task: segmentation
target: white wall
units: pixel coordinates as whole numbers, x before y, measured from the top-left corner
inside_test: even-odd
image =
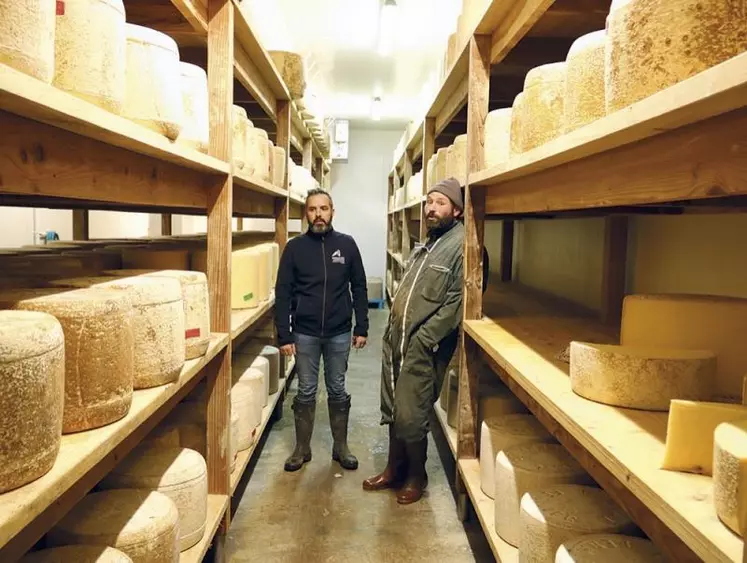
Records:
[[[34,232],[45,232],[49,230],[56,231],[61,239],[72,239],[72,213],[66,210],[38,209],[15,207],[0,207],[0,248],[11,248],[35,244]]]
[[[402,127],[395,130],[351,128],[349,132],[349,153],[347,162],[334,162],[332,166],[332,185],[331,190],[336,210],[334,222],[335,229],[350,235],[354,238],[361,252],[367,276],[385,278],[386,256],[387,176],[391,169],[392,153],[402,133]]]

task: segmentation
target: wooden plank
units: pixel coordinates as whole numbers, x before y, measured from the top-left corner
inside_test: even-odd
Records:
[[[89,214],[88,210],[82,209],[77,209],[72,211],[73,219],[73,240],[89,240]]]
[[[255,64],[255,61],[251,58],[240,44],[235,45],[235,52],[234,73],[236,78],[249,93],[260,105],[264,112],[274,119],[276,118],[276,100],[270,87],[265,80],[265,78]]]
[[[246,332],[250,331],[274,308],[274,296],[272,299],[262,303],[256,309],[232,310],[231,315],[231,336],[232,340],[237,340]]]
[[[614,330],[587,317],[580,317],[515,290],[510,287],[494,287],[486,305],[484,320],[465,322],[465,331],[497,366],[497,372],[515,393],[522,389],[528,407],[581,463],[608,493],[628,511],[637,523],[659,546],[671,561],[740,561],[744,542],[719,521],[714,509],[712,479],[706,476],[661,470],[667,423],[667,413],[617,408],[589,401],[572,392],[568,376],[569,365],[555,358],[573,340],[606,343],[618,341]]]
[[[225,174],[196,173],[195,170],[118,147],[50,125],[0,111],[0,186],[0,192],[20,194],[37,197],[61,197],[139,206],[181,207],[206,210],[207,184],[217,178],[226,178]],[[4,70],[0,64],[0,76]]]
[[[249,176],[244,170],[234,170],[233,179],[235,185],[258,193],[270,195],[275,197],[286,198],[288,194],[287,190],[283,187],[275,186],[270,183],[255,177]]]
[[[161,135],[125,118],[116,115],[5,65],[0,65],[0,110],[43,123],[58,129],[75,133],[83,137],[139,154],[150,156],[161,161],[211,174],[226,174],[230,170],[227,162],[216,159],[171,141]],[[6,122],[0,127],[7,136]],[[62,137],[57,141],[64,142]],[[91,148],[96,143],[90,143]]]
[[[555,0],[516,0],[512,2],[493,2],[493,4],[504,4],[507,10],[510,5],[510,10],[503,12],[503,6],[498,5],[490,16],[492,22],[499,22],[492,32],[492,45],[490,53],[490,64],[498,64],[527,33],[552,5]]]
[[[206,4],[198,0],[170,0],[171,2],[197,33],[207,36],[208,28],[208,17]]]
[[[173,220],[173,216],[170,214],[161,214],[161,236],[171,236],[172,234]]]
[[[605,217],[605,234],[602,279],[602,299],[600,311],[600,318],[603,323],[615,326],[620,326],[622,307],[625,292],[628,240],[628,218],[624,216]]]
[[[455,89],[452,94],[444,104],[436,119],[435,128],[435,135],[440,136],[458,113],[463,109],[467,102],[469,82],[465,76],[461,83]]]
[[[501,251],[500,262],[500,282],[507,282],[511,281],[513,272],[513,252],[514,244],[515,222],[511,220],[502,220],[502,227]]]
[[[209,494],[207,502],[207,515],[204,535],[200,541],[194,546],[185,551],[180,552],[179,563],[201,563],[208,551],[228,507],[229,501],[229,497],[225,495],[219,495]]]
[[[51,470],[39,479],[23,487],[0,495],[0,561],[16,561],[52,527],[161,421],[176,404],[185,397],[206,373],[206,366],[227,346],[228,336],[224,334],[213,334],[206,356],[186,362],[177,381],[163,386],[135,391],[129,412],[123,419],[98,429],[63,436],[59,453]]]

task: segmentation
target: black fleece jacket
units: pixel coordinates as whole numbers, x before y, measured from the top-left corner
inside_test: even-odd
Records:
[[[279,345],[282,346],[293,342],[292,332],[325,338],[336,336],[350,331],[352,327],[352,315],[354,310],[356,319],[355,336],[368,336],[368,305],[366,277],[360,252],[353,238],[332,229],[323,235],[316,234],[310,231],[289,241],[281,257],[276,285],[275,321]]]

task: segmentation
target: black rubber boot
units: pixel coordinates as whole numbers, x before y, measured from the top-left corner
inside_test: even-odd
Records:
[[[427,457],[427,447],[428,443],[427,437],[419,441],[406,443],[405,448],[407,454],[408,464],[408,476],[404,486],[397,492],[397,500],[399,504],[410,504],[419,501],[423,494],[428,482],[425,466]]]
[[[315,404],[307,404],[294,401],[292,408],[294,412],[296,436],[296,443],[294,451],[286,461],[284,467],[285,470],[290,472],[299,470],[305,463],[311,461],[312,457],[310,443],[313,431],[316,406]]]
[[[339,402],[328,401],[328,405],[331,430],[334,442],[332,455],[332,459],[339,462],[342,467],[349,470],[354,470],[358,468],[358,460],[350,451],[348,447],[347,440],[348,425],[350,408],[350,396],[345,401]]]

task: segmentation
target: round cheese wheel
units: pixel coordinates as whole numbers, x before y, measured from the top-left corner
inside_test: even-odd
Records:
[[[237,451],[247,450],[256,441],[258,428],[262,420],[263,400],[265,395],[264,384],[264,375],[258,370],[250,368],[245,371],[241,377],[231,388],[231,404],[232,412],[237,413],[239,419],[237,431]]]
[[[564,61],[537,67],[529,71],[526,75],[522,101],[518,107],[514,104],[512,128],[517,127],[518,152],[525,152],[538,147],[561,135],[563,131],[564,102],[567,71],[567,65]]]
[[[242,350],[239,354],[242,355],[246,354],[250,357],[261,357],[267,360],[269,368],[265,368],[263,361],[256,362],[252,360],[250,367],[258,368],[263,370],[267,369],[268,378],[266,385],[268,395],[273,394],[279,389],[279,379],[285,376],[284,361],[284,357],[280,355],[280,350],[276,346],[251,344]],[[240,360],[245,362],[248,360]]]
[[[510,156],[511,130],[512,108],[503,108],[492,111],[487,115],[484,127],[484,152],[485,168],[491,168],[503,164],[508,161]]]
[[[636,526],[602,489],[577,485],[560,485],[548,488],[525,493],[521,500],[521,530],[519,544],[519,561],[529,563],[553,563],[557,551],[561,544],[576,537],[589,534],[608,533],[633,534],[637,532]]]
[[[557,551],[554,563],[665,563],[666,559],[656,546],[648,539],[617,534],[594,534],[583,536],[564,542]]]
[[[232,105],[232,154],[233,166],[242,171],[246,164],[246,160],[248,141],[248,120],[245,108],[236,105]]]
[[[714,434],[714,466],[713,470],[714,500],[717,515],[721,521],[735,533],[742,536],[747,528],[747,419],[733,422],[726,422],[718,425]]]
[[[246,156],[248,172],[249,175],[264,181],[270,181],[269,172],[268,136],[265,130],[255,127],[251,127],[247,133],[247,147]]]
[[[122,115],[174,141],[179,136],[183,114],[182,96],[180,87],[179,54],[178,48],[174,40],[166,34],[144,27],[127,23],[126,28],[127,45],[126,64],[126,93]]]
[[[148,445],[138,447],[110,472],[99,484],[100,489],[137,489],[161,492],[173,501],[179,513],[179,549],[183,551],[193,546],[201,540],[204,534],[207,514],[207,467],[203,456],[196,451],[184,448],[164,448],[159,446]]]
[[[434,185],[448,178],[447,171],[448,159],[448,148],[444,147],[439,149],[436,153],[436,162],[434,174]]]
[[[35,480],[48,472],[52,467],[59,451],[62,425],[65,369],[63,329],[58,321],[49,314],[25,311],[0,311],[0,414],[0,493],[14,489]]]
[[[88,494],[53,527],[47,535],[47,544],[53,546],[75,544],[98,545],[114,547],[129,556],[134,563],[179,563],[178,535],[179,519],[178,509],[170,498],[160,492],[131,489],[102,491]]]
[[[449,176],[458,180],[462,186],[466,185],[467,175],[467,142],[468,136],[465,134],[456,136],[451,151],[451,162]]]
[[[91,546],[73,545],[41,550],[29,553],[22,558],[19,563],[132,563],[132,559],[122,552],[114,548],[102,546]]]
[[[273,149],[273,176],[272,183],[276,186],[282,188],[286,188],[286,169],[287,161],[284,147],[275,146]]]
[[[604,74],[605,70],[604,63],[605,58],[606,32],[601,30],[583,36],[576,40],[571,47],[567,56],[567,72],[565,90],[563,129],[566,133],[588,124],[606,115]]]
[[[56,2],[52,0],[0,0],[0,63],[7,65],[47,83],[51,82],[54,73],[55,15]]]
[[[183,127],[177,140],[180,144],[193,148],[204,153],[208,153],[209,143],[209,117],[208,86],[206,73],[201,67],[188,63],[180,62],[179,64],[184,115]]]
[[[584,470],[570,455],[564,447],[558,444],[538,443],[531,443],[510,447],[497,453],[495,464],[494,491],[495,530],[502,539],[513,546],[518,547],[521,529],[519,519],[521,498],[525,493],[543,489],[554,485],[569,484],[594,485],[593,481]]]
[[[549,443],[553,441],[552,437],[532,415],[526,414],[512,414],[487,419],[482,422],[480,440],[480,457],[481,489],[489,498],[494,498],[494,474],[495,462],[498,452],[514,446],[536,442]]]
[[[126,86],[126,55],[125,8],[122,0],[64,0],[63,9],[57,11],[55,37],[55,72],[53,85],[116,114],[122,111]]]
[[[302,55],[298,53],[283,51],[268,51],[274,64],[287,87],[293,100],[300,100],[304,96],[306,85],[304,66]]]
[[[522,92],[515,97],[512,107],[510,129],[510,151],[509,158],[525,152],[525,144],[523,122],[525,111],[525,94]]]

